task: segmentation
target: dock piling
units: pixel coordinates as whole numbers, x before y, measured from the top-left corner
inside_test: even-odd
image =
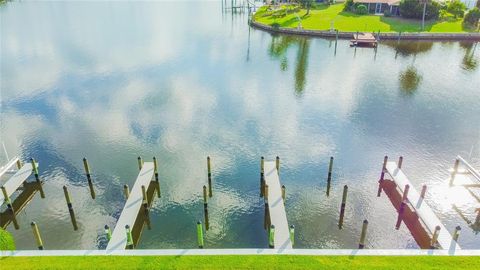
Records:
[[[15,212],[11,204],[9,202],[7,205],[7,210],[11,216],[13,218],[11,219],[13,223],[15,229],[17,230],[19,229],[19,225],[17,221]]]
[[[400,156],[398,161],[398,165],[397,163],[399,169],[403,168],[402,167],[403,160],[403,156]]]
[[[437,225],[434,232],[431,240],[431,244],[430,248],[433,249],[434,249],[440,232],[441,227]]]
[[[274,248],[274,241],[275,231],[275,227],[273,224],[270,226],[269,233],[269,246],[270,248]]]
[[[142,204],[147,204],[148,206],[148,200],[145,186],[143,185],[141,186],[142,194]]]
[[[280,164],[280,160],[279,156],[276,156],[276,166],[277,172],[279,175]]]
[[[337,47],[338,40],[338,36],[339,32],[337,28],[335,38],[335,44],[334,55],[336,55]]]
[[[42,186],[41,181],[39,177],[39,174],[37,164],[35,160],[36,159],[31,158],[30,160],[32,165],[32,169],[34,173],[36,181],[37,182],[39,187],[40,195],[42,199],[46,197],[45,196]]]
[[[368,224],[368,220],[365,219],[363,222],[361,234],[359,244],[359,249],[363,249],[365,246],[365,241],[367,230]]]
[[[126,183],[123,187],[123,188],[125,199],[128,199],[130,195],[129,187]]]
[[[334,157],[332,155],[330,158],[328,173],[327,180],[327,189],[326,194],[328,198],[330,192],[331,182],[333,166]]]
[[[377,197],[380,197],[382,188],[382,183],[383,183],[386,170],[386,165],[388,160],[388,156],[384,156],[384,160],[382,168],[381,177],[380,175],[379,185],[377,193]]]
[[[78,228],[75,215],[73,208],[73,206],[71,200],[70,195],[66,186],[64,184],[63,189],[64,193],[67,204],[68,209],[73,227],[75,231],[79,229]]]
[[[475,224],[480,224],[480,208],[478,208],[475,210],[477,214],[475,221]]]
[[[206,207],[204,207],[204,211],[205,227],[206,231],[210,230],[209,229],[209,219],[208,208]]]
[[[402,201],[408,201],[408,193],[410,188],[409,184],[406,184],[404,188],[404,191],[402,197]]]
[[[40,233],[38,227],[36,223],[32,221],[31,224],[31,225],[35,239],[36,240],[37,246],[39,250],[43,250],[43,241],[42,241]]]
[[[211,168],[211,161],[210,156],[207,156],[207,162],[208,178],[208,183],[209,193],[209,197],[212,197],[212,185]]]
[[[3,185],[1,188],[3,194],[4,200],[7,204],[10,204],[10,199],[7,192],[5,187]]]
[[[285,185],[282,185],[282,189],[281,187],[282,191],[282,196],[283,202],[285,205],[286,195],[286,190]]]
[[[207,208],[208,206],[207,192],[207,188],[204,184],[203,189],[203,196],[204,208]]]
[[[133,239],[131,230],[129,225],[125,225],[126,235],[126,248],[129,249],[133,249],[134,247]]]
[[[143,166],[143,162],[144,163],[142,158],[140,157],[142,156],[138,156],[137,159],[139,170],[141,170]]]
[[[260,176],[260,197],[263,197],[264,195],[264,187],[265,183],[264,170],[264,158],[262,155],[260,165],[261,169]]]
[[[105,233],[108,241],[110,241],[110,240],[112,236],[112,232],[109,226],[107,225],[105,225],[104,228]]]
[[[203,230],[201,221],[198,221],[197,224],[197,237],[198,247],[202,249],[203,249],[204,245]]]
[[[406,208],[407,204],[405,200],[403,200],[400,205],[398,212],[398,216],[395,228],[397,229],[395,230],[399,230],[403,216],[404,210],[405,212],[405,206]]]
[[[455,161],[453,170],[451,174],[449,185],[452,186],[458,170],[460,160],[457,158]]]
[[[21,169],[22,165],[22,163],[20,159],[18,159],[16,163],[17,165],[17,169]]]
[[[348,190],[348,186],[346,185],[345,184],[343,191],[341,207],[340,212],[339,225],[338,223],[339,229],[342,229],[344,220],[345,209],[346,205],[347,194]]]
[[[157,196],[159,199],[161,196],[161,192],[160,187],[159,176],[157,162],[155,155],[153,158],[154,168],[155,180],[156,182]]]
[[[92,182],[91,174],[88,162],[86,158],[84,156],[83,161],[84,167],[87,178],[88,183],[92,199],[95,199],[95,193],[93,185],[93,180]]]
[[[290,240],[293,248],[294,245],[294,241],[295,239],[294,235],[295,231],[295,227],[296,226],[292,225],[291,224],[289,232],[290,234]]]
[[[265,209],[264,214],[264,228],[266,231],[269,227],[270,219],[269,210],[269,206],[267,201],[265,201],[264,205]]]
[[[264,195],[264,199],[267,203],[268,201],[268,191],[269,187],[266,183],[265,185]]]
[[[461,231],[461,227],[460,226],[456,226],[455,230],[453,234],[452,239],[456,241],[457,243],[458,241],[458,239]]]
[[[428,185],[424,184],[422,186],[421,195],[420,193],[420,198],[423,199],[425,198],[426,190],[427,190],[427,186]]]

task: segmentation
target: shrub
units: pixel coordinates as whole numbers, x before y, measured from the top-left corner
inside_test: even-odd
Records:
[[[274,29],[279,29],[280,28],[280,24],[276,22],[275,22],[271,24],[271,27]]]
[[[344,4],[344,9],[342,10],[347,11],[351,11],[353,10],[353,6],[354,6],[353,0],[346,0]]]
[[[400,10],[400,14],[402,17],[409,18],[422,19],[423,11],[423,3],[417,0],[402,0],[399,6]],[[436,1],[432,1],[427,3],[426,10],[425,19],[429,20],[430,19],[437,19],[439,15],[440,5]]]
[[[0,250],[14,250],[15,248],[15,244],[12,235],[6,231],[0,228]]]
[[[467,12],[464,18],[463,23],[465,26],[472,27],[476,27],[480,18],[480,9],[476,7]]]
[[[368,11],[367,6],[366,6],[362,4],[360,5],[358,5],[355,10],[356,10],[356,13],[360,15],[363,15],[368,13]]]
[[[453,15],[454,15],[455,18],[462,18],[466,9],[466,7],[464,3],[463,3],[459,0],[453,0],[448,3],[446,10]]]

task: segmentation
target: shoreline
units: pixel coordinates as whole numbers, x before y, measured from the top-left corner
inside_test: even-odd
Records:
[[[379,33],[380,40],[398,40],[400,34],[400,40],[414,40],[437,41],[480,41],[480,33],[417,33],[409,32],[405,33],[399,32],[400,33],[391,32],[389,33]],[[271,26],[257,22],[253,18],[249,21],[249,25],[254,28],[266,31],[271,33],[293,35],[300,35],[313,37],[336,38],[336,31],[312,30],[289,28],[274,28]],[[350,32],[338,31],[338,39],[352,39],[357,32]],[[376,37],[378,35],[374,33]]]

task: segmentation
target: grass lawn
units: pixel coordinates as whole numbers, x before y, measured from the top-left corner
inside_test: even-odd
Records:
[[[334,21],[334,27],[340,31],[355,32],[355,31],[372,32],[376,32],[380,30],[382,32],[420,32],[421,24],[421,20],[415,20],[405,19],[398,17],[388,17],[373,15],[359,15],[349,12],[343,12],[344,5],[342,3],[331,5],[332,6],[320,5],[315,9],[311,10],[309,15],[305,16],[307,10],[300,10],[299,12],[290,14],[280,18],[275,18],[271,16],[263,16],[264,11],[260,9],[258,13],[255,17],[255,21],[269,25],[273,23],[278,23],[281,27],[290,28],[296,28],[299,22],[297,16],[302,19],[302,28],[312,30],[329,30],[331,26],[331,22]],[[452,19],[449,21],[427,21],[425,25],[425,32],[452,33],[457,32],[468,32],[462,28],[462,19]]]
[[[0,258],[0,265],[2,270],[13,269],[137,269],[163,269],[167,268],[184,269],[397,269],[435,269],[480,269],[480,259],[476,257],[462,257],[418,256],[411,257],[407,256],[396,257],[392,256],[318,256],[261,255],[257,256],[114,256],[80,257],[6,257]]]

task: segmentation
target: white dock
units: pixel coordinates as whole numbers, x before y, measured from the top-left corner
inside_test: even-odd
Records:
[[[14,158],[11,160],[5,165],[1,167],[0,168],[0,177],[7,173],[9,173],[15,171],[10,168],[13,167],[19,159],[18,158]]]
[[[32,164],[30,163],[26,163],[10,178],[9,178],[3,186],[5,189],[8,196],[9,197],[19,188],[32,173],[33,171]],[[0,192],[0,204],[1,206],[5,202],[6,198],[4,198],[3,192]],[[37,162],[37,166],[38,168],[38,164]]]
[[[387,162],[386,169],[388,173],[401,191],[403,193],[406,184],[408,184],[410,188],[407,197],[408,202],[415,211],[417,215],[430,233],[432,236],[436,226],[440,226],[440,230],[439,235],[437,241],[442,249],[460,249],[460,246],[452,238],[452,237],[448,231],[431,209],[426,203],[417,203],[421,200],[423,200],[413,186],[406,176],[398,166],[396,162]]]
[[[458,167],[455,174],[451,177],[454,177],[451,180],[452,185],[455,181],[455,184],[460,185],[470,184],[474,185],[476,184],[480,184],[480,172],[473,167],[473,166],[460,156],[458,155],[455,160],[458,160]],[[453,168],[449,170],[452,174],[454,170]]]
[[[292,249],[292,244],[290,238],[289,226],[287,220],[286,213],[282,196],[281,183],[280,185],[279,177],[275,162],[265,162],[264,164],[265,182],[268,186],[268,202],[269,212],[271,224],[275,226],[274,237],[274,247],[277,249]]]
[[[107,251],[118,250],[125,250],[127,242],[127,237],[125,227],[128,224],[133,231],[133,227],[138,214],[142,206],[143,197],[141,188],[143,184],[147,189],[154,175],[154,166],[153,162],[145,162],[142,167],[140,171],[133,187],[127,200],[123,210],[118,220],[109,242],[106,249]]]

